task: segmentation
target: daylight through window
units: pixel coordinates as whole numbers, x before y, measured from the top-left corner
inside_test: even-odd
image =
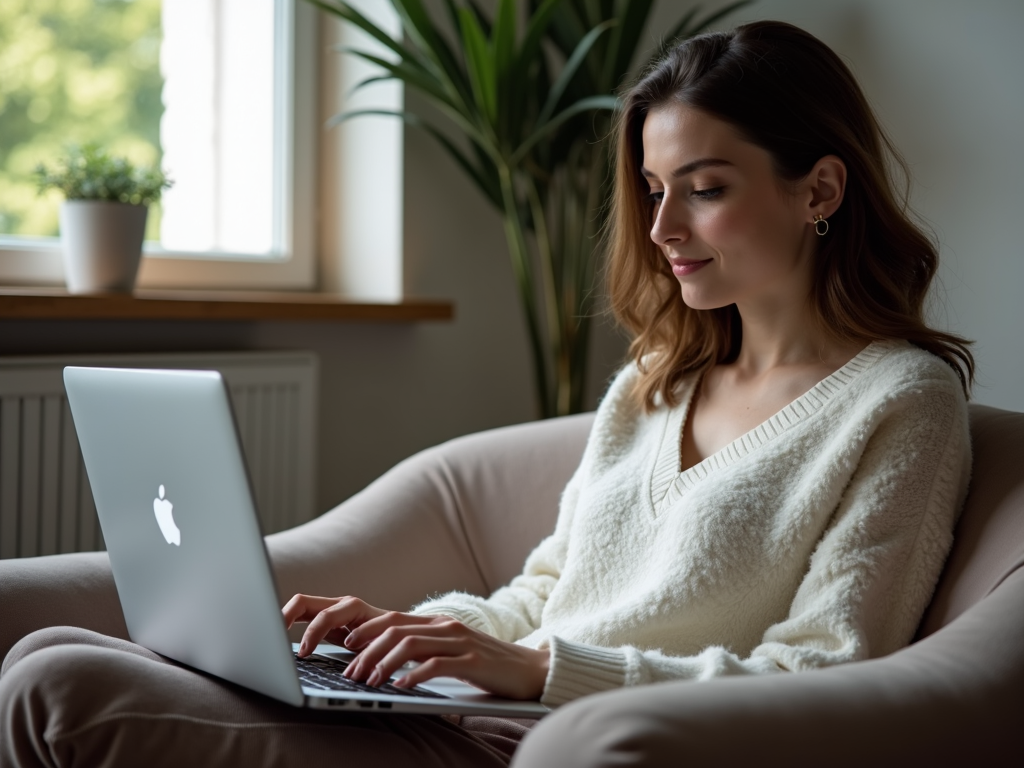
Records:
[[[0,5],[0,238],[44,238],[57,236],[60,195],[38,196],[31,174],[37,163],[51,164],[67,143],[95,142],[140,164],[160,163],[176,183],[159,206],[152,207],[146,233],[164,255],[286,256],[287,124],[282,117],[287,94],[282,24],[286,0],[61,0],[9,0]]]

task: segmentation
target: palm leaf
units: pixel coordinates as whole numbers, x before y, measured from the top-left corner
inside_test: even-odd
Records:
[[[555,10],[562,0],[543,0],[539,7],[531,14],[519,55],[521,64],[533,60],[537,53],[544,35],[547,31]]]
[[[345,94],[346,99],[350,97],[355,93],[365,87],[380,82],[402,81],[401,79],[391,74],[383,74],[370,76],[360,81],[351,87]]]
[[[605,32],[616,24],[616,20],[608,20],[598,25],[584,36],[566,63],[552,87],[547,100],[538,116],[537,123],[542,124],[547,122],[565,91],[568,84],[572,79],[599,37]]]
[[[458,102],[452,99],[450,93],[446,92],[442,85],[424,69],[404,62],[391,62],[374,54],[346,46],[337,46],[337,50],[356,56],[387,71],[391,76],[404,82],[420,90],[451,109],[462,111]]]
[[[454,1],[455,0],[444,0],[444,6],[452,29],[458,30],[460,23],[458,17],[458,7]]]
[[[566,58],[571,55],[579,41],[587,33],[588,28],[577,13],[571,2],[562,2],[553,17],[551,24],[551,36],[553,41]]]
[[[375,24],[349,5],[342,3],[338,5],[320,0],[306,0],[313,5],[325,12],[339,17],[351,23],[387,47],[404,60],[411,58],[411,52],[402,46],[400,42],[395,40]]]
[[[494,61],[490,47],[473,13],[466,9],[460,9],[459,14],[463,44],[465,51],[470,81],[478,109],[486,118],[490,125],[495,125],[497,114],[497,101]]]
[[[512,63],[515,51],[516,33],[516,12],[514,0],[500,0],[491,34],[496,72],[499,78],[508,71]]]
[[[472,11],[476,17],[479,24],[487,37],[490,38],[492,25],[490,19],[476,0],[467,0],[467,5]]]
[[[534,103],[542,103],[550,87],[546,60],[541,50],[541,43],[550,23],[554,10],[561,0],[544,0],[537,9],[532,13],[514,64],[508,92],[508,114],[524,116],[528,114],[527,100],[536,94],[541,96]],[[520,125],[508,124],[504,130],[507,135],[515,135],[517,140],[525,126],[522,120]]]
[[[405,32],[418,48],[427,53],[434,55],[438,53],[443,42],[440,38],[424,5],[420,0],[392,0],[392,5],[399,14]]]
[[[600,95],[585,98],[576,102],[542,125],[516,149],[510,159],[511,165],[521,161],[533,146],[567,120],[574,116],[588,111],[601,110],[618,110],[619,102],[616,97],[608,95]]]
[[[612,92],[619,84],[619,80],[628,73],[653,4],[653,0],[620,0],[619,4],[620,10],[615,14],[621,22],[613,32],[606,58],[606,65],[601,84],[606,92]]]
[[[333,127],[356,117],[373,116],[383,116],[396,117],[411,125],[421,128],[428,132],[449,154],[478,187],[492,204],[501,210],[501,190],[493,174],[484,171],[470,160],[452,141],[433,125],[424,121],[416,114],[405,111],[378,109],[363,109],[350,111],[336,116],[329,122]]]
[[[421,66],[435,76],[453,94],[467,100],[470,96],[469,90],[457,66],[450,68],[442,66],[443,53],[432,50],[425,40],[419,39],[420,45],[410,50],[385,32],[355,9],[343,2],[334,3],[321,0],[306,0],[324,11],[351,23],[398,55],[404,62]],[[400,13],[405,28],[405,17]]]
[[[421,0],[391,0],[402,21],[403,29],[416,46],[437,65],[452,89],[460,93],[467,102],[472,96],[465,80],[463,71],[451,49],[436,29]]]
[[[511,117],[510,100],[519,73],[514,72],[516,35],[516,10],[514,0],[499,0],[491,37],[491,49],[494,66],[495,90],[495,113],[499,136],[507,136],[508,126]]]
[[[591,28],[608,18],[602,11],[600,0],[583,0],[584,20],[587,26]]]

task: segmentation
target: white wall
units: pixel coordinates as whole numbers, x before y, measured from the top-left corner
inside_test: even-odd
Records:
[[[941,265],[931,315],[933,324],[975,340],[978,375],[974,398],[977,402],[1024,411],[1024,255],[1020,237],[1024,206],[1024,1],[1011,0],[761,0],[730,18],[727,26],[758,19],[777,19],[801,26],[835,49],[852,68],[882,122],[910,164],[914,177],[912,205],[939,238]],[[681,4],[662,1],[651,21],[652,39],[678,14]],[[715,9],[726,3],[707,4]]]

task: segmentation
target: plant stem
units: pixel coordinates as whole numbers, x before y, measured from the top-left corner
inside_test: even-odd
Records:
[[[548,418],[554,415],[552,404],[548,394],[548,381],[547,364],[544,345],[539,326],[534,293],[534,284],[526,239],[519,212],[511,171],[504,161],[498,163],[498,167],[503,203],[503,218],[507,242],[527,325],[529,341],[534,360],[535,391],[542,418]]]
[[[542,270],[542,288],[546,313],[545,318],[549,341],[548,353],[554,358],[555,365],[553,385],[554,391],[548,394],[547,400],[552,403],[555,415],[567,415],[569,411],[568,372],[562,363],[567,349],[566,322],[572,320],[563,316],[559,301],[560,288],[555,270],[554,255],[545,210],[532,177],[527,174],[525,182],[529,202],[533,216],[534,233]]]

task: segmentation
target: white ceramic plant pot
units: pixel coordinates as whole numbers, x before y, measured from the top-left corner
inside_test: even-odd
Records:
[[[112,292],[131,292],[134,287],[140,261],[147,216],[147,206],[105,201],[71,200],[63,203],[60,212],[60,226],[64,267],[68,291],[73,294]]]

